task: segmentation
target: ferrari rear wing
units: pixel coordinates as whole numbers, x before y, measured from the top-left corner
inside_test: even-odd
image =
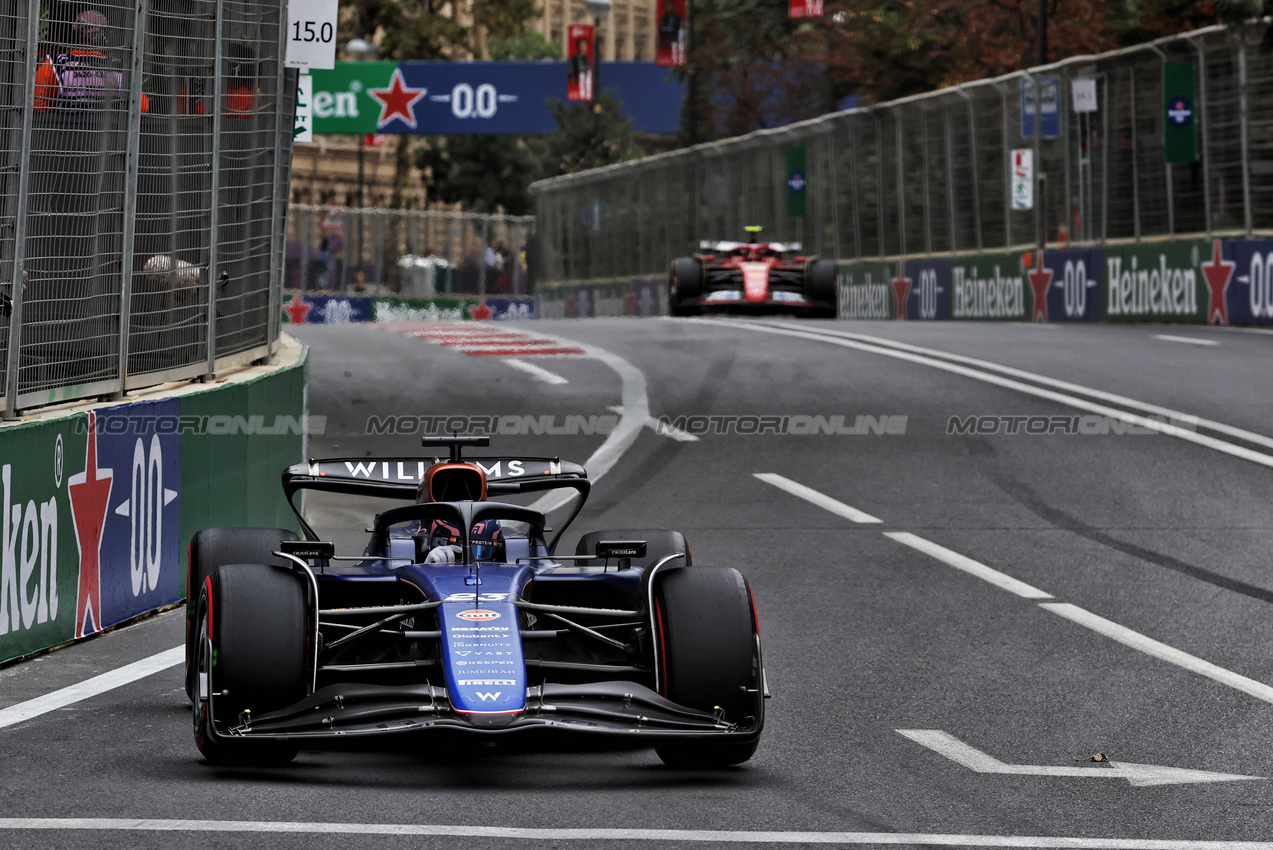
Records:
[[[700,242],[700,250],[709,251],[727,252],[746,245],[750,243],[731,241],[719,241],[715,242],[705,240]],[[766,243],[773,250],[780,253],[801,250],[803,245],[799,242],[791,242],[785,243],[772,242]]]

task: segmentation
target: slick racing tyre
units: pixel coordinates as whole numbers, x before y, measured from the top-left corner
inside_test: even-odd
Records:
[[[669,292],[669,311],[673,316],[693,315],[700,311],[696,304],[703,294],[703,271],[701,261],[691,257],[685,257],[674,260],[671,266]]]
[[[297,540],[295,532],[277,528],[212,528],[197,532],[191,540],[188,553],[188,594],[186,611],[186,692],[189,698],[193,693],[193,639],[196,611],[200,591],[206,579],[216,567],[226,564],[275,564],[284,565],[284,561],[272,555],[284,540]]]
[[[835,261],[822,259],[814,261],[808,265],[806,273],[805,295],[808,300],[814,303],[819,307],[810,315],[821,318],[835,318],[837,314],[838,300],[838,270]]]
[[[674,564],[687,566],[691,564],[690,548],[681,532],[662,529],[615,529],[589,532],[581,537],[576,548],[576,555],[591,554],[595,552],[597,543],[604,540],[643,540],[647,542],[646,555],[642,558],[631,558],[631,567],[648,568],[670,554],[684,553],[686,558],[675,560]]]
[[[656,650],[659,662],[659,692],[676,703],[707,712],[722,711],[722,719],[755,731],[752,740],[721,740],[710,737],[681,739],[655,748],[659,758],[668,766],[682,768],[716,768],[745,762],[755,753],[763,720],[762,674],[750,591],[742,574],[731,568],[699,567],[673,570],[659,576],[655,597]]]
[[[257,564],[231,564],[216,567],[206,579],[198,595],[194,649],[193,725],[196,744],[206,760],[215,765],[265,766],[289,763],[298,754],[296,746],[248,739],[213,738],[210,727],[213,721],[223,731],[299,701],[307,694],[307,619],[305,590],[300,577],[287,569]]]

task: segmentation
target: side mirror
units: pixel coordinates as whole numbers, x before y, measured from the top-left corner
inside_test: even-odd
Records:
[[[625,540],[605,540],[597,542],[595,557],[599,559],[618,559],[620,569],[630,567],[630,559],[645,557],[647,549],[647,541]]]
[[[315,559],[326,560],[332,558],[335,554],[335,543],[322,541],[289,540],[280,542],[280,549],[283,553],[304,559]]]

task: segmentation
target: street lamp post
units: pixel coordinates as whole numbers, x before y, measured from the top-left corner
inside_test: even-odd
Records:
[[[585,5],[588,12],[594,19],[594,49],[592,78],[592,106],[594,114],[594,145],[601,146],[601,106],[600,102],[602,57],[601,52],[601,25],[611,11],[612,4],[611,0],[585,0]]]
[[[364,194],[365,190],[365,158],[364,154],[366,133],[359,133],[358,138],[358,175],[357,180],[358,232],[357,261],[360,267],[362,263],[364,240],[364,215],[362,211],[365,206]],[[373,57],[378,54],[379,50],[378,46],[371,42],[360,37],[355,37],[346,44],[346,51],[361,61],[369,56]],[[361,267],[358,273],[361,274]]]

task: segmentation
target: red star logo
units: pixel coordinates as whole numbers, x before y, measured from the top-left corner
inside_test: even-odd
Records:
[[[912,284],[912,280],[904,275],[904,262],[899,261],[897,277],[890,282],[895,294],[896,298],[897,313],[896,318],[899,320],[906,320],[906,299],[910,288]]]
[[[1049,322],[1046,299],[1046,294],[1055,273],[1043,266],[1043,254],[1041,250],[1038,254],[1038,261],[1035,269],[1028,272],[1027,276],[1033,291],[1033,305],[1032,322],[1041,322],[1045,323]]]
[[[302,296],[298,293],[291,302],[282,308],[286,311],[292,324],[302,324],[306,323],[308,314],[312,308],[312,305],[305,301]]]
[[[473,319],[479,321],[489,320],[493,316],[494,311],[486,305],[485,301],[481,301],[475,306],[468,307],[469,316]]]
[[[68,477],[68,494],[72,510],[72,517],[80,553],[80,573],[76,606],[75,637],[80,638],[101,629],[100,548],[112,484],[113,470],[97,468],[96,415],[90,410],[85,465],[84,471]]]
[[[1228,324],[1225,296],[1236,263],[1222,259],[1220,239],[1214,240],[1212,261],[1201,266],[1209,288],[1209,300],[1207,312],[1207,324],[1213,323],[1218,317],[1218,324]]]
[[[372,89],[368,92],[383,105],[377,126],[378,131],[383,129],[387,123],[396,118],[402,119],[413,131],[418,126],[413,111],[413,105],[427,94],[427,88],[412,89],[405,86],[400,69],[395,69],[389,89]]]

